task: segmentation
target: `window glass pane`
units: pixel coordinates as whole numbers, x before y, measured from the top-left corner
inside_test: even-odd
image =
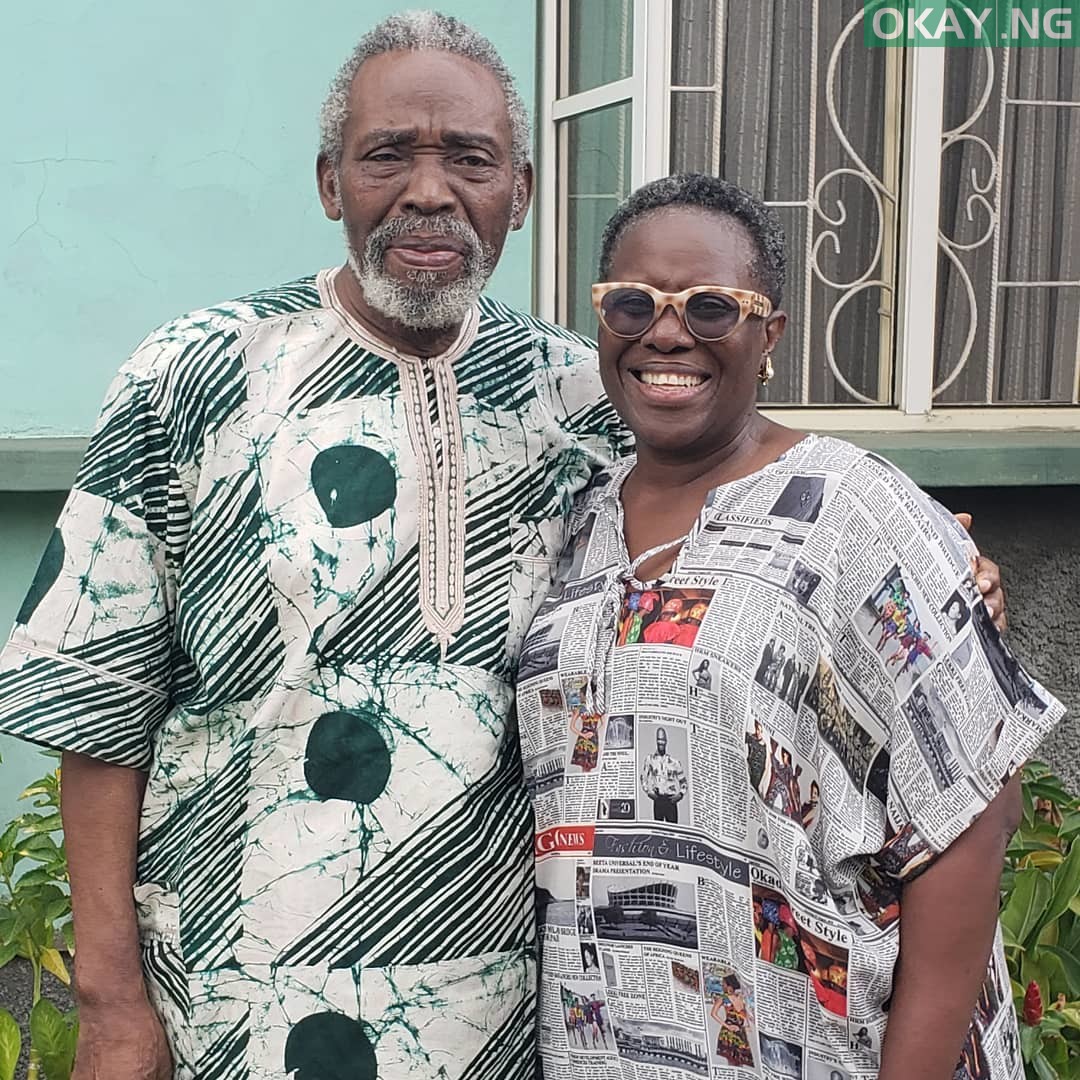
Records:
[[[716,32],[716,0],[675,0],[673,7],[672,47],[672,72],[671,77],[673,86],[712,86],[715,80]]]
[[[764,397],[774,403],[841,404],[888,404],[892,402],[892,294],[896,262],[896,203],[900,140],[898,96],[902,55],[899,50],[867,50],[862,37],[863,0],[830,0],[826,3],[798,4],[780,0],[674,0],[670,160],[672,171],[701,171],[734,181],[774,206],[783,217],[788,241],[788,280],[785,306],[791,316],[788,332],[775,357],[778,374]],[[679,86],[716,86],[708,91],[679,91]]]
[[[1080,101],[1080,60],[1071,49],[947,50],[942,171],[935,366],[935,405],[1068,404],[1076,402],[1080,375],[1080,207],[1080,110],[1062,103]]]
[[[603,228],[618,205],[629,193],[631,173],[631,105],[625,103],[569,119],[560,125],[560,172],[566,179],[560,202],[561,210],[559,263],[563,272],[560,276],[559,321],[588,337],[595,337],[595,319],[591,304],[590,287],[595,280]]]
[[[633,0],[563,0],[561,7],[560,34],[561,42],[559,96],[563,97],[629,77],[633,69]]]

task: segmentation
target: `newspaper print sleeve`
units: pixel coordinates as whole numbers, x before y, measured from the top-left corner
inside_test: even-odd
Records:
[[[838,574],[834,664],[842,698],[852,697],[854,708],[869,708],[888,735],[885,754],[876,769],[876,785],[887,787],[888,837],[872,859],[884,874],[905,880],[923,870],[969,827],[1062,717],[1062,708],[1020,665],[997,630],[974,579],[975,547],[950,514],[884,460],[868,454],[850,474],[848,484],[857,486],[864,522],[877,530],[860,551],[839,549],[843,570]],[[846,535],[866,537],[863,528]]]
[[[114,381],[77,477],[26,598],[18,612],[12,638],[0,661],[0,721],[5,731],[53,748],[86,754],[117,765],[146,769],[151,761],[151,738],[168,710],[171,663],[171,595],[177,552],[186,534],[187,508],[170,462],[168,439],[145,387],[128,366]]]

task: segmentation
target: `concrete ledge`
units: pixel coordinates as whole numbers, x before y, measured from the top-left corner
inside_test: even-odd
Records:
[[[880,454],[909,474],[920,486],[933,487],[1059,485],[1080,484],[1080,431],[1014,430],[968,432],[951,430],[940,432],[836,432],[832,433]]]
[[[0,491],[14,492],[27,491],[67,491],[71,485],[89,441],[81,437],[55,438],[0,438]]]
[[[830,433],[882,454],[922,485],[931,487],[958,486],[1080,485],[1080,431],[1018,430],[966,432],[961,430],[905,432],[834,431]],[[0,438],[0,491],[66,491],[70,486],[87,445],[86,438]],[[796,414],[783,417],[790,423],[798,423]]]

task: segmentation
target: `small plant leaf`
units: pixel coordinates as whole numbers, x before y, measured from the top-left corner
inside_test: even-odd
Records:
[[[1065,1025],[1080,1030],[1080,1006],[1074,1003],[1056,1011],[1062,1016]]]
[[[1022,783],[1022,797],[1023,819],[1024,823],[1028,826],[1032,825],[1034,821],[1034,798],[1031,792],[1029,783]]]
[[[0,1009],[0,1080],[13,1080],[21,1049],[21,1033],[15,1020],[7,1011]]]
[[[1022,865],[1030,866],[1045,870],[1054,870],[1065,860],[1060,851],[1043,849],[1029,851],[1022,857]]]
[[[1068,1047],[1063,1038],[1059,1035],[1049,1039],[1045,1039],[1043,1043],[1043,1051],[1048,1063],[1054,1071],[1054,1076],[1059,1078],[1068,1075]]]
[[[14,846],[18,833],[17,823],[11,822],[0,836],[0,857],[7,853]]]
[[[25,889],[32,886],[52,883],[54,876],[47,868],[41,867],[36,867],[20,876],[16,888],[19,889]]]
[[[41,966],[66,985],[70,986],[71,978],[60,952],[54,948],[46,948],[41,955]]]
[[[43,998],[33,1008],[30,1015],[31,1044],[40,1056],[45,1073],[49,1080],[69,1080],[74,1065],[76,1034],[55,1005]]]
[[[1036,1076],[1039,1080],[1062,1080],[1061,1074],[1051,1065],[1044,1055],[1040,1048],[1028,1061],[1033,1068]]]
[[[1040,947],[1057,957],[1061,963],[1067,982],[1070,997],[1080,997],[1080,959],[1067,950],[1055,945],[1045,945]]]
[[[48,815],[38,814],[26,814],[20,820],[20,825],[23,830],[32,833],[49,833],[54,832],[62,828],[61,814],[56,812]]]
[[[1041,1052],[1041,1033],[1039,1028],[1030,1026],[1026,1024],[1020,1024],[1021,1048],[1025,1061],[1030,1061],[1037,1053]]]
[[[1007,926],[1014,940],[1027,947],[1027,938],[1032,929],[1038,925],[1050,899],[1052,885],[1042,871],[1034,868],[1017,870],[1012,891],[1001,914],[1001,922]]]
[[[19,796],[20,801],[34,798],[38,796],[51,796],[55,790],[55,783],[50,775],[35,782],[24,790]]]
[[[1053,874],[1052,883],[1052,893],[1041,919],[1042,926],[1058,918],[1068,910],[1070,902],[1080,893],[1080,843],[1074,843],[1065,860]]]

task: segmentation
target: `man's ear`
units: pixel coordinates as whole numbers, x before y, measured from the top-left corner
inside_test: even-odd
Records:
[[[339,221],[342,217],[342,212],[338,172],[336,166],[323,154],[319,154],[316,163],[316,173],[319,196],[324,209],[325,216],[332,221]]]
[[[533,196],[534,184],[534,176],[533,165],[527,161],[515,174],[513,206],[513,214],[510,227],[514,231],[520,230],[524,225]]]

